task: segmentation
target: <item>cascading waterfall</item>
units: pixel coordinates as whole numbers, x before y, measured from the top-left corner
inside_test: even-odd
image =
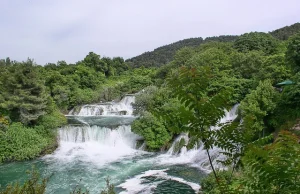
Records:
[[[112,162],[117,160],[124,156],[130,155],[136,152],[135,148],[137,140],[139,140],[141,137],[131,132],[130,126],[125,125],[115,128],[117,129],[112,129],[104,127],[94,126],[68,126],[64,127],[59,130],[60,146],[53,155],[49,156],[58,159],[65,161],[76,160],[80,161],[93,163],[96,165],[102,165],[106,163]]]
[[[189,141],[188,133],[183,133],[181,134],[176,138],[167,152],[167,154],[171,155],[180,153],[181,154],[185,154],[186,152],[186,146]]]
[[[163,154],[161,160],[163,164],[190,164],[206,172],[210,172],[210,166],[206,151],[203,146],[202,142],[200,142],[191,149],[187,151],[187,147],[186,147],[190,140],[187,133],[181,133],[175,140],[170,148],[164,156]],[[211,157],[214,159],[213,163],[218,169],[223,167],[215,161],[225,159],[225,156],[219,153],[223,151],[218,147],[214,147],[209,150]],[[220,119],[219,123],[224,123],[233,121],[237,116],[237,111],[239,104],[237,104],[229,111],[225,111],[225,116],[221,119]],[[218,127],[211,127],[212,130],[218,130]],[[179,150],[178,148],[179,145]]]
[[[115,146],[120,144],[121,145],[125,145],[132,148],[135,148],[135,141],[141,138],[137,135],[131,132],[130,126],[123,125],[113,130],[112,130],[108,128],[95,126],[90,127],[88,126],[80,126],[82,127],[76,126],[67,126],[59,130],[60,142],[64,142],[83,143],[93,141],[100,142],[98,143],[108,145]]]
[[[69,115],[84,116],[112,116],[123,115],[132,116],[133,110],[132,105],[131,105],[134,101],[136,96],[132,95],[127,95],[119,102],[111,102],[95,104],[85,105],[81,107],[80,106],[79,112],[76,108],[70,111]]]
[[[66,161],[75,159],[80,161],[91,162],[99,165],[105,163],[117,160],[124,156],[130,155],[136,153],[136,142],[141,139],[141,137],[131,132],[131,126],[122,124],[122,117],[132,116],[133,110],[131,104],[135,98],[133,95],[127,95],[120,102],[116,102],[94,105],[84,105],[77,114],[73,109],[69,114],[78,115],[74,118],[84,125],[69,125],[59,129],[59,136],[60,146],[53,155],[49,157],[65,160]],[[97,120],[98,116],[101,118],[100,123],[106,120],[110,124],[114,122],[118,123],[114,128],[96,125],[92,122],[89,121]],[[120,111],[125,113],[121,116],[115,117],[116,115],[120,115]],[[92,117],[87,121],[86,116]]]

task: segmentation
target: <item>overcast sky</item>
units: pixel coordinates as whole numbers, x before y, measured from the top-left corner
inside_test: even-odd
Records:
[[[87,53],[92,51],[103,56],[120,56],[126,59],[154,49],[161,46],[187,38],[196,37],[203,37],[233,34],[237,35],[251,31],[259,31],[268,32],[300,21],[300,0],[294,0],[105,0],[0,0],[0,58],[9,58],[20,61],[25,60],[29,57],[34,59],[39,64],[64,60],[69,63],[73,63],[84,58]]]

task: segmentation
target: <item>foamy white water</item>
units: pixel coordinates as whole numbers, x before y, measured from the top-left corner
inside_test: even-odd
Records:
[[[171,165],[180,164],[189,164],[194,167],[196,167],[208,173],[211,171],[209,160],[207,155],[207,151],[204,148],[201,142],[194,146],[194,148],[190,150],[187,150],[186,146],[189,142],[189,138],[187,133],[181,133],[175,140],[170,148],[167,152],[168,153],[158,156],[160,163],[165,165],[167,164]],[[213,165],[217,168],[221,169],[225,168],[216,161],[218,160],[224,160],[226,157],[221,153],[223,150],[217,147],[214,147],[208,151],[213,159]],[[225,116],[221,119],[220,119],[219,123],[224,123],[233,121],[237,117],[237,113],[238,103],[229,111],[225,111]],[[184,138],[185,144],[180,150],[178,154],[174,149],[175,145],[179,143]],[[218,130],[218,127],[212,127],[213,130]]]
[[[131,132],[130,126],[120,126],[115,129],[111,129],[103,127],[93,126],[92,127],[86,126],[67,126],[59,130],[60,144],[59,148],[55,152],[55,153],[46,157],[59,160],[66,162],[70,161],[75,159],[80,161],[89,162],[100,165],[118,160],[123,157],[137,154],[138,150],[135,149],[136,141],[141,138],[141,137]]]
[[[128,115],[126,116],[132,115],[133,111],[132,105],[131,105],[134,101],[136,96],[132,95],[127,95],[119,102],[111,102],[96,104],[85,105],[81,107],[79,112],[74,109],[70,111],[69,115],[84,116],[111,116],[124,115]]]
[[[189,185],[197,194],[200,188],[199,184],[198,184],[184,180],[184,179],[168,175],[166,171],[169,169],[163,169],[161,170],[150,170],[143,172],[143,173],[132,178],[127,180],[123,183],[117,186],[127,190],[120,193],[121,194],[133,194],[137,193],[142,194],[148,194],[152,192],[157,186],[167,180],[172,180]],[[150,176],[159,179],[158,181],[154,181],[149,184],[144,184],[142,183],[146,180],[145,178]]]

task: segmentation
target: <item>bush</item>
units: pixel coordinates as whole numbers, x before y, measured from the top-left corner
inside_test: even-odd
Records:
[[[14,123],[10,126],[6,132],[0,131],[0,162],[10,161],[17,160],[26,160],[31,159],[39,155],[47,146],[49,142],[49,137],[40,134],[37,129],[44,130],[43,128],[31,128],[23,126],[21,123]]]
[[[244,193],[253,193],[254,190],[257,193],[269,193],[271,194],[276,193],[285,194],[299,193],[300,187],[300,162],[299,158],[300,152],[300,145],[298,142],[298,137],[290,132],[286,131],[281,131],[278,135],[277,139],[271,144],[263,147],[259,146],[252,146],[242,159],[243,167],[244,167],[243,174],[239,181],[241,190],[242,188]]]
[[[158,119],[148,112],[145,112],[139,119],[135,120],[132,124],[132,131],[144,137],[148,151],[155,151],[159,149],[164,146],[167,142],[171,140],[172,137],[165,127],[163,123]]]
[[[38,120],[37,124],[42,126],[46,129],[48,130],[50,129],[54,129],[62,126],[63,125],[67,124],[67,120],[66,117],[57,110],[49,114],[45,115],[40,117]]]
[[[201,188],[203,192],[203,194],[209,193],[210,194],[220,194],[220,191],[218,187],[218,183],[217,183],[213,173],[210,173],[208,176],[201,180]],[[225,171],[225,170],[223,171],[216,171],[217,174],[219,178],[219,182],[220,181],[226,182],[229,181],[229,180],[231,176],[231,172],[229,171]]]

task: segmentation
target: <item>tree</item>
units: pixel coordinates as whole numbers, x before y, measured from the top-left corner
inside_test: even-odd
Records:
[[[209,66],[215,72],[221,71],[223,70],[227,70],[231,69],[231,65],[229,59],[228,54],[226,54],[223,50],[216,48],[210,48],[206,50],[204,50],[204,51],[194,55],[186,62],[186,65],[192,67],[205,66]]]
[[[172,63],[174,63],[175,66],[178,67],[183,65],[195,54],[195,50],[193,48],[189,47],[183,47],[183,48],[176,52],[175,56],[174,54],[174,59]]]
[[[101,60],[100,55],[98,55],[92,52],[89,52],[89,53],[84,59],[82,62],[87,66],[93,68],[97,71],[104,73],[106,73],[108,70],[108,66],[105,62]]]
[[[202,141],[208,156],[210,164],[216,180],[218,183],[218,177],[215,170],[212,157],[210,155],[209,150],[219,141],[215,139],[215,133],[211,129],[212,126],[216,126],[221,118],[225,115],[224,110],[228,108],[228,99],[230,95],[230,90],[222,90],[213,95],[208,95],[208,88],[213,75],[210,68],[206,66],[203,66],[199,69],[182,67],[179,72],[174,72],[168,79],[168,84],[182,105],[175,115],[167,113],[164,117],[167,120],[172,120],[178,116],[182,118],[181,121],[182,131],[187,132],[193,137]],[[223,146],[225,149],[227,144],[231,147],[228,141]],[[227,123],[222,126],[225,127]]]
[[[257,74],[254,75],[254,76],[257,80],[261,80],[270,79],[274,85],[275,84],[276,84],[290,78],[291,74],[290,68],[287,67],[285,63],[285,58],[284,54],[278,54],[276,55],[272,55],[265,58],[264,58],[262,66]]]
[[[244,124],[246,128],[252,129],[253,133],[258,133],[262,132],[264,137],[264,130],[266,127],[265,119],[276,107],[278,100],[279,94],[273,87],[270,80],[266,80],[264,81],[260,81],[259,84],[256,89],[246,96],[246,98],[241,102],[240,106],[241,114],[244,120]]]
[[[39,73],[33,64],[31,60],[27,60],[27,61],[20,64],[16,64],[7,68],[7,71],[1,74],[0,79],[1,86],[0,87],[1,92],[0,95],[0,108],[6,109],[10,111],[12,115],[12,117],[16,116],[18,120],[25,124],[28,124],[33,121],[37,120],[39,116],[44,115],[47,102],[48,95],[45,88],[44,83]]]
[[[133,103],[134,113],[136,115],[142,114],[145,111],[149,111],[151,112],[156,111],[160,112],[161,108],[168,99],[170,95],[170,91],[166,88],[162,87],[163,88],[159,88],[155,86],[149,86],[145,88],[140,92],[136,95],[135,102]]]
[[[292,68],[295,72],[296,72],[300,71],[300,33],[297,34],[289,39],[289,42],[287,48],[286,55],[286,59],[288,63]]]
[[[235,75],[239,75],[247,79],[252,78],[259,72],[263,65],[263,61],[264,57],[263,58],[263,53],[258,51],[250,51],[252,52],[242,53],[233,53],[231,57],[231,63],[235,73]]]
[[[278,41],[269,34],[261,32],[250,32],[252,33],[247,33],[240,36],[234,43],[234,48],[235,48],[240,52],[258,51],[262,51],[266,54],[273,54],[277,52],[278,42]]]

